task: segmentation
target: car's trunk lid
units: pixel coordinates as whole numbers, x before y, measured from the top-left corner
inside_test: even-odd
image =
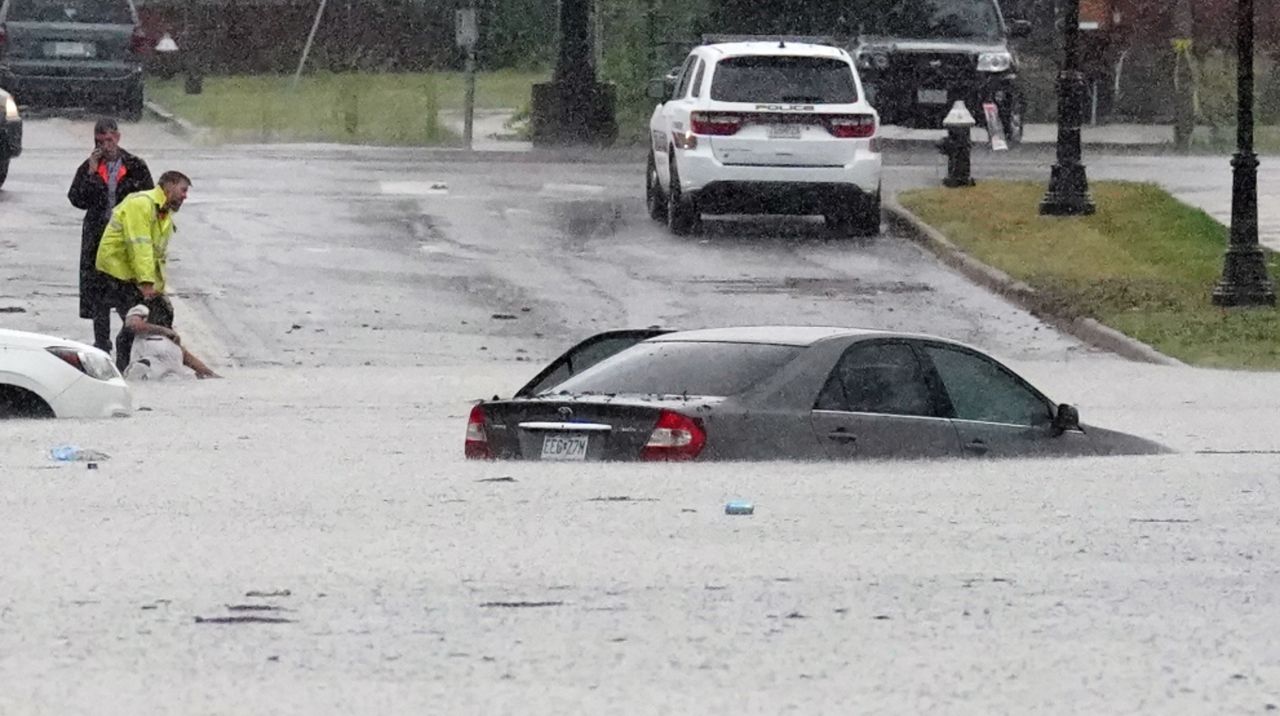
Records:
[[[483,404],[486,418],[485,431],[494,457],[508,459],[571,461],[639,460],[664,410],[702,421],[722,399],[649,396],[578,396],[571,400],[557,397],[499,401]]]

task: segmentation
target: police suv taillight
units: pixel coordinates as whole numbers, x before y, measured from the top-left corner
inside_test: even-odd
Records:
[[[874,115],[856,114],[852,115],[830,115],[823,118],[829,133],[838,138],[865,138],[872,137],[876,130],[876,120]]]
[[[715,136],[730,136],[737,133],[744,123],[744,118],[741,114],[721,112],[692,112],[690,120],[692,134]]]

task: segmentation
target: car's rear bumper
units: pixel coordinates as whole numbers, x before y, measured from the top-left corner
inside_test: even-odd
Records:
[[[884,81],[874,86],[875,104],[883,123],[916,128],[940,129],[943,120],[956,101],[962,101],[980,125],[985,123],[982,105],[987,102],[995,102],[1002,112],[1006,112],[1019,91],[1017,75],[1012,72],[978,77],[971,80],[940,85],[947,93],[946,103],[923,104],[918,102],[916,91],[921,88],[917,83]],[[874,82],[864,77],[864,83],[869,85]]]
[[[140,64],[112,63],[22,62],[12,61],[0,67],[0,84],[23,104],[51,102],[76,102],[88,99],[123,97],[136,90],[142,80],[143,72]]]
[[[713,214],[782,214],[801,215],[834,213],[834,210],[855,207],[870,200],[875,193],[865,191],[855,184],[841,183],[748,181],[716,181],[704,187],[695,195],[699,212]]]
[[[761,166],[725,165],[709,154],[686,152],[677,160],[682,193],[697,199],[700,210],[709,213],[779,213],[792,214],[823,213],[828,208],[875,195],[880,191],[882,162],[880,152],[860,151],[844,166],[830,167]]]
[[[70,386],[51,401],[51,407],[58,418],[102,418],[130,415],[133,411],[133,397],[130,388],[122,377],[117,377],[107,381],[95,379],[83,374],[73,382]]]
[[[21,120],[16,121],[0,121],[0,159],[20,156],[22,151],[23,127]]]

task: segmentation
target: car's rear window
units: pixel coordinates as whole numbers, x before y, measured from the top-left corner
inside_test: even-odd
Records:
[[[101,24],[121,24],[130,25],[134,22],[130,7],[126,0],[12,0],[5,20],[13,22],[47,22]]]
[[[844,104],[857,102],[857,92],[851,65],[843,61],[828,58],[769,56],[750,56],[724,59],[716,65],[711,86],[711,98],[718,101],[735,102],[771,103]]]
[[[555,387],[555,393],[729,396],[740,394],[776,372],[804,349],[800,347],[743,343],[658,341],[641,343],[601,362]]]

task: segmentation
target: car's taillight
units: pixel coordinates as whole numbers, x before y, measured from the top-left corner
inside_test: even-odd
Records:
[[[872,137],[876,130],[876,121],[874,115],[832,115],[824,118],[829,132],[837,138],[865,138]]]
[[[141,26],[136,26],[133,31],[130,42],[130,48],[133,53],[137,55],[147,54],[151,48],[149,39],[145,32]]]
[[[489,444],[485,427],[486,414],[482,405],[477,404],[471,409],[466,429],[464,451],[466,459],[493,459],[493,454]]]
[[[648,441],[641,451],[641,460],[650,461],[683,461],[696,459],[705,446],[707,437],[700,420],[672,411],[662,410]]]
[[[727,136],[736,134],[743,124],[744,120],[743,116],[737,114],[718,112],[692,112],[690,120],[691,132],[696,135]]]

